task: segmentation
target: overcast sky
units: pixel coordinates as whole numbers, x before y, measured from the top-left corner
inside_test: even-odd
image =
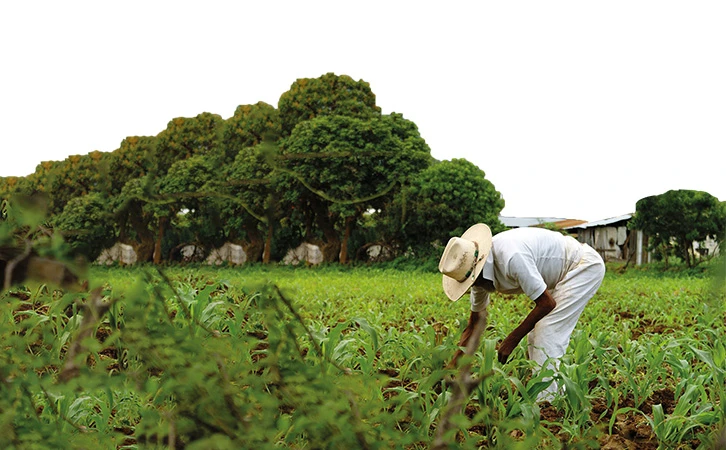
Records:
[[[700,189],[726,201],[726,63],[726,1],[466,1],[207,1],[41,2],[8,1],[0,3],[0,150],[0,176],[27,176],[43,160],[62,160],[70,155],[115,150],[127,135],[158,135],[172,118],[211,112],[229,119],[238,105],[263,101],[276,106],[280,97],[297,78],[315,78],[329,72],[369,82],[383,113],[397,112],[416,123],[436,159],[465,158],[480,167],[506,200],[503,215],[597,220],[633,212],[637,199],[675,189]]]

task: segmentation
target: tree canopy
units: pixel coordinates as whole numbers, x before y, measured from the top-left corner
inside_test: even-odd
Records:
[[[726,210],[717,198],[703,191],[689,190],[670,190],[662,194],[643,198],[636,203],[636,212],[630,224],[631,228],[643,230],[649,237],[649,250],[656,251],[666,254],[671,250],[677,254],[689,267],[697,264],[693,243],[702,242],[709,238],[717,240],[723,240],[726,226]]]
[[[504,200],[501,194],[485,176],[485,172],[472,163],[464,159],[453,159],[435,163],[414,178],[406,194],[405,217],[403,221],[403,231],[408,241],[423,245],[427,245],[437,240],[447,240],[452,236],[460,236],[470,226],[477,223],[487,223],[495,234],[505,229],[499,220],[499,215],[504,206]]]
[[[228,120],[207,111],[191,118],[175,117],[155,136],[129,136],[111,153],[98,152],[40,163],[31,176],[0,179],[0,194],[4,200],[14,195],[46,195],[52,223],[67,236],[74,247],[92,259],[113,240],[133,246],[140,262],[161,262],[186,243],[194,243],[211,249],[226,241],[242,245],[249,261],[281,259],[286,251],[305,241],[321,245],[326,261],[347,262],[359,247],[371,242],[389,242],[399,255],[415,246],[445,238],[480,220],[497,227],[497,218],[504,201],[479,168],[465,160],[437,162],[415,124],[398,113],[382,114],[369,83],[329,72],[317,78],[299,78],[280,97],[277,108],[264,102],[239,106]]]
[[[399,115],[381,116],[365,119],[343,115],[327,116],[323,115],[301,123],[283,143],[284,172],[290,179],[290,201],[302,207],[307,206],[323,235],[323,252],[327,260],[335,260],[339,252],[344,263],[346,259],[348,238],[354,225],[366,211],[380,204],[382,198],[404,183],[410,175],[425,169],[431,162],[430,150],[423,140],[411,136],[411,124]]]
[[[354,81],[351,77],[344,75],[339,76],[332,73],[328,73],[318,78],[302,78],[297,80],[291,85],[290,89],[281,95],[278,104],[281,119],[283,136],[288,136],[297,124],[322,115],[342,115],[360,118],[369,118],[380,114],[380,109],[376,104],[376,99],[368,83],[362,80]]]

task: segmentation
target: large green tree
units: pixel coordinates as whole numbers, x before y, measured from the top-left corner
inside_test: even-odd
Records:
[[[318,243],[326,261],[347,261],[347,249],[348,239],[356,223],[365,211],[383,203],[382,197],[391,194],[396,186],[400,186],[407,177],[424,169],[431,161],[430,150],[412,123],[396,115],[364,119],[347,116],[320,116],[299,124],[282,144],[283,151],[284,171],[289,176],[292,188],[286,191],[287,199],[307,213],[317,226],[317,230],[322,234]]]
[[[44,161],[37,165],[35,172],[26,177],[21,177],[14,181],[12,188],[14,193],[25,195],[42,195],[46,197],[49,215],[60,214],[68,201],[76,197],[99,191],[107,191],[109,187],[107,153],[96,151],[83,155],[72,155],[61,161]]]
[[[726,225],[726,214],[722,205],[717,198],[706,192],[693,190],[670,190],[662,194],[643,198],[636,203],[636,212],[629,226],[634,229],[642,230],[649,237],[649,250],[654,251],[659,250],[667,254],[670,249],[676,252],[689,268],[698,263],[693,246],[693,242],[701,242],[710,237],[719,241],[723,241]]]
[[[112,152],[109,158],[109,163],[111,178],[110,208],[113,212],[119,232],[118,241],[133,246],[139,261],[149,261],[152,257],[155,242],[156,216],[145,206],[152,195],[151,190],[146,188],[152,184],[153,176],[157,171],[155,162],[158,140],[157,136],[130,136],[122,141],[120,147]]]
[[[158,143],[155,149],[154,157],[157,175],[162,176],[176,162],[197,155],[203,155],[207,157],[223,159],[224,150],[221,144],[221,135],[223,131],[224,121],[219,115],[206,112],[191,118],[181,117],[172,119],[167,125],[166,129],[157,135]]]
[[[102,245],[113,239],[115,225],[110,213],[107,197],[110,189],[109,162],[109,153],[94,151],[84,155],[73,155],[61,161],[45,161],[38,165],[35,172],[27,177],[14,177],[9,179],[4,190],[3,197],[8,199],[14,196],[33,197],[35,205],[43,205],[43,214],[47,216],[49,225],[58,228],[78,252],[92,259],[101,251],[95,245]]]
[[[401,216],[403,238],[408,246],[421,249],[428,249],[433,242],[445,242],[452,236],[459,236],[470,226],[477,223],[487,223],[494,233],[502,231],[503,227],[498,218],[505,204],[501,194],[487,178],[483,170],[465,159],[453,159],[438,162],[421,172],[412,181],[410,186],[399,200],[397,211]]]
[[[180,240],[176,242],[166,242],[166,247],[175,248],[190,243],[198,244],[205,248],[209,249],[217,247],[224,243],[225,238],[224,227],[219,215],[219,197],[221,193],[215,189],[215,178],[220,174],[220,168],[214,160],[201,155],[197,155],[175,162],[160,181],[159,186],[159,194],[155,202],[158,210],[170,210],[176,212],[169,216],[169,227],[176,227],[179,222],[183,223],[187,233],[180,233],[178,229],[176,235]],[[161,238],[157,242],[161,246]]]
[[[309,153],[303,158],[310,162],[314,158],[320,159],[328,157],[323,155],[324,151],[302,148],[311,142],[295,144],[296,139],[310,139],[310,128],[306,123],[324,117],[336,117],[340,116],[365,120],[380,118],[381,113],[369,84],[362,80],[356,81],[346,75],[328,73],[316,78],[301,78],[296,80],[286,92],[282,94],[278,102],[283,140],[280,144],[283,154],[298,153]],[[329,211],[330,200],[320,200],[326,196],[323,190],[299,180],[299,183],[289,183],[283,189],[283,200],[289,202],[296,212],[293,216],[302,221],[302,226],[306,231],[306,239],[314,240],[319,236],[324,256],[329,262],[339,258],[340,239],[334,225],[339,218],[339,211]],[[299,177],[310,170],[302,168],[297,163],[286,160],[284,164],[277,164],[286,169],[293,168],[292,177]],[[301,126],[307,126],[306,130],[294,131]],[[312,230],[316,223],[316,233]],[[329,182],[322,181],[322,186]],[[341,202],[337,202],[339,210]],[[342,135],[340,141],[346,138]]]
[[[275,226],[289,222],[287,216],[291,211],[284,211],[280,183],[280,172],[275,170],[273,161],[278,155],[278,147],[274,142],[269,141],[245,148],[238,152],[233,163],[227,167],[225,188],[231,198],[226,200],[223,216],[230,240],[239,244],[243,247],[249,261],[257,261],[261,259],[264,264],[271,261],[272,243]]]
[[[229,195],[213,200],[218,204],[227,237],[231,241],[242,245],[249,262],[261,260],[266,263],[270,261],[273,230],[274,225],[281,220],[279,198],[275,193],[274,182],[275,174],[268,162],[270,156],[276,152],[277,142],[281,134],[281,122],[279,112],[275,107],[263,102],[259,102],[253,105],[241,105],[237,107],[234,115],[226,121],[223,133],[223,144],[227,161],[223,168],[215,189]]]
[[[155,136],[129,136],[122,141],[118,149],[114,150],[109,156],[110,173],[112,173],[111,182],[111,190],[117,194],[129,180],[141,177],[156,171],[156,166],[155,159],[157,152],[158,138]]]
[[[163,259],[162,246],[165,232],[172,223],[172,219],[185,208],[185,201],[170,201],[169,199],[180,199],[184,180],[178,180],[189,170],[196,170],[179,166],[180,162],[193,157],[203,158],[205,167],[212,165],[220,166],[225,163],[225,152],[221,141],[225,121],[218,115],[205,112],[192,118],[175,118],[169,122],[166,129],[159,133],[154,158],[155,167],[146,189],[151,191],[154,201],[147,204],[146,211],[152,211],[157,220],[156,237],[152,261],[157,264]],[[196,180],[187,186],[197,188]],[[192,195],[195,191],[189,190],[187,194]],[[169,170],[177,164],[175,171]],[[199,165],[197,160],[191,165]]]

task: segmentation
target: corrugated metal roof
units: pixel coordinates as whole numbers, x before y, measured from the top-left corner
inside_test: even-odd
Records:
[[[600,226],[604,226],[612,224],[619,222],[628,220],[632,218],[632,214],[626,214],[619,216],[600,220],[596,221],[588,222],[578,225],[571,226],[562,228],[566,229],[583,229]]]
[[[554,225],[562,229],[572,228],[582,224],[586,224],[588,222],[584,220],[572,219],[564,219],[566,220],[562,220],[554,222],[553,221]]]
[[[556,222],[563,221],[568,219],[560,218],[536,217],[515,217],[499,216],[500,222],[506,226],[511,228],[526,227],[552,222]]]

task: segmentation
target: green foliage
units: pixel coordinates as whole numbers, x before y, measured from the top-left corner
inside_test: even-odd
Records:
[[[246,148],[253,147],[264,142],[276,142],[281,134],[281,124],[279,112],[275,107],[263,102],[252,105],[239,105],[236,109],[234,115],[226,120],[223,132],[223,143],[226,161],[232,161],[240,151]]]
[[[401,199],[400,208],[405,208],[404,232],[408,242],[426,246],[435,240],[447,240],[451,236],[460,236],[470,226],[479,222],[488,224],[494,233],[504,229],[499,221],[498,216],[504,206],[504,201],[491,182],[486,179],[483,171],[473,164],[464,159],[454,159],[450,161],[442,161],[432,165],[413,179],[404,199]]]
[[[309,214],[309,223],[314,220],[326,246],[332,248],[329,253],[323,250],[327,261],[335,261],[341,245],[345,246],[346,242],[342,236],[349,236],[353,228],[366,211],[386,207],[385,198],[400,190],[400,185],[425,168],[431,161],[430,150],[418,133],[414,125],[398,114],[367,119],[336,115],[323,115],[299,124],[282,144],[282,155],[283,165],[276,168],[288,176],[284,199]]]
[[[71,294],[44,287],[3,292],[0,304],[0,337],[6,345],[0,356],[0,444],[5,448],[89,448],[274,448],[426,448],[430,444],[439,414],[449,397],[440,386],[467,313],[467,302],[450,303],[440,291],[440,275],[434,271],[329,267],[314,270],[252,265],[243,270],[200,267],[159,272],[140,267],[129,269],[92,268],[91,277],[110,309],[94,323],[93,338],[83,340],[85,364],[75,377],[61,382],[69,348],[77,341],[91,294]],[[496,362],[496,344],[530,308],[525,298],[493,295],[490,325],[473,365],[484,380],[462,414],[455,419],[460,432],[450,440],[459,447],[530,448],[594,448],[607,442],[610,435],[636,446],[627,427],[635,423],[651,442],[676,447],[699,442],[707,449],[724,419],[726,350],[722,338],[726,318],[722,309],[706,309],[702,301],[711,284],[707,277],[686,279],[656,270],[620,273],[609,271],[601,289],[585,310],[559,371],[533,374],[522,344],[505,366]],[[566,394],[551,405],[533,402],[551,375],[567,387]]]
[[[157,137],[149,136],[130,136],[123,140],[119,148],[110,154],[111,191],[107,198],[109,201],[108,208],[115,216],[115,225],[118,229],[118,241],[125,243],[136,243],[136,249],[139,261],[146,261],[150,259],[154,242],[154,235],[152,229],[156,221],[154,212],[145,207],[148,199],[153,195],[152,190],[153,175],[156,171],[156,157],[159,141]]]
[[[283,137],[291,134],[296,125],[319,116],[328,115],[338,115],[365,119],[380,115],[380,109],[375,102],[375,97],[368,83],[362,80],[356,81],[345,75],[338,76],[333,73],[328,73],[317,78],[302,78],[297,80],[291,85],[290,89],[281,95],[278,104],[282,126]]]
[[[110,179],[108,169],[108,154],[100,151],[94,151],[84,156],[79,155],[71,156],[56,164],[46,177],[45,184],[45,191],[49,193],[51,214],[59,214],[70,200],[94,192],[108,192],[110,185]]]
[[[55,258],[64,258],[70,249],[59,232],[53,229],[46,220],[47,204],[45,196],[37,195],[28,197],[24,196],[14,196],[0,204],[0,247],[18,248],[28,252],[32,251],[41,256],[47,256]]]
[[[209,248],[215,248],[224,244],[225,236],[224,224],[220,219],[220,203],[218,195],[222,194],[215,188],[218,169],[213,159],[203,155],[196,155],[191,157],[175,162],[164,177],[160,180],[157,201],[160,207],[157,211],[159,215],[165,215],[167,210],[175,213],[170,216],[171,233],[167,233],[163,242],[167,248],[191,243],[200,244]],[[186,235],[177,229],[183,223],[188,240],[177,240],[173,239]]]
[[[383,116],[368,82],[330,73],[317,78],[296,80],[280,97],[279,109],[264,102],[239,106],[227,121],[212,113],[173,118],[157,136],[127,136],[116,150],[106,153],[97,151],[59,161],[42,161],[31,176],[0,179],[0,198],[7,199],[14,195],[46,195],[51,222],[61,224],[64,230],[86,240],[72,238],[74,247],[92,260],[115,234],[116,241],[133,246],[139,262],[159,263],[187,243],[201,244],[208,252],[226,242],[241,244],[249,262],[278,260],[304,241],[320,245],[325,260],[346,262],[364,254],[366,247],[380,242],[396,258],[415,246],[418,258],[432,251],[427,244],[440,238],[438,218],[427,220],[424,210],[409,227],[407,208],[418,203],[418,199],[409,200],[411,180],[434,162],[430,150],[415,124],[396,112]],[[499,193],[485,201],[490,211],[501,210]],[[426,231],[436,239],[421,238],[422,227],[432,227]],[[483,172],[475,174],[474,185],[483,179]],[[485,220],[492,225],[497,217],[486,215]],[[482,216],[476,212],[467,217],[476,219]],[[94,229],[80,229],[87,224]]]
[[[224,188],[232,198],[219,200],[222,219],[229,240],[242,243],[249,262],[255,262],[265,257],[269,258],[271,243],[271,228],[276,225],[289,222],[290,211],[285,207],[290,205],[283,200],[284,195],[280,183],[280,173],[274,169],[274,160],[279,152],[277,144],[263,138],[261,142],[249,147],[244,148],[237,152],[233,162],[226,167],[224,178]],[[301,240],[295,239],[292,244],[288,240],[284,241],[285,249],[293,247]]]
[[[542,228],[558,232],[564,235],[569,235],[569,233],[561,228],[556,224],[551,222],[546,222],[541,225]]]
[[[223,119],[218,115],[204,112],[193,118],[178,117],[170,121],[167,126],[158,136],[158,144],[155,148],[154,163],[157,176],[164,176],[173,163],[197,155],[203,155],[211,159],[215,159],[219,162],[223,162],[221,141],[224,123]]]
[[[157,152],[158,138],[154,136],[129,136],[123,140],[118,148],[109,154],[110,173],[113,174],[111,181],[113,187],[112,191],[117,193],[130,180],[144,176],[154,171],[154,158]]]
[[[15,193],[18,187],[18,183],[25,179],[24,177],[0,177],[0,202],[8,202]]]
[[[94,192],[89,194],[71,199],[66,205],[62,213],[54,217],[55,228],[63,234],[65,240],[75,252],[90,259],[95,260],[104,249],[112,246],[117,236],[114,226],[114,220],[108,208],[108,200],[105,195],[98,192]]]
[[[414,174],[429,165],[430,151],[422,140],[413,146],[407,139],[400,139],[395,126],[406,121],[399,117],[389,117],[366,120],[343,116],[323,116],[301,123],[284,145],[284,155],[288,156],[286,167],[294,174],[297,181],[309,185],[308,189],[324,199],[337,203],[351,204],[362,203],[365,198],[379,197],[389,189],[392,182],[405,180],[406,174]]]
[[[710,237],[718,241],[722,241],[726,232],[726,212],[719,200],[706,192],[689,190],[670,190],[663,194],[644,198],[636,202],[636,212],[629,226],[634,229],[642,230],[650,237],[649,249],[653,251],[657,250],[666,255],[670,249],[674,250],[689,267],[698,263],[693,247],[693,242],[701,242]]]

